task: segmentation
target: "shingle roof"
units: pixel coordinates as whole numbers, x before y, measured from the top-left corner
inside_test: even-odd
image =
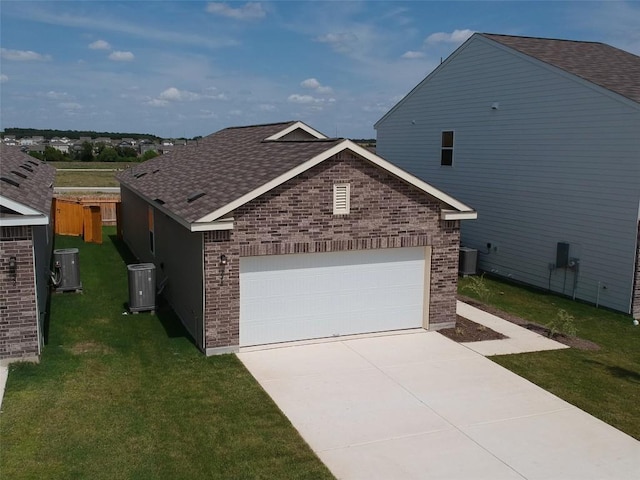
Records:
[[[602,43],[526,37],[491,34],[479,34],[482,36],[561,69],[623,96],[640,103],[640,57],[630,53]]]
[[[117,177],[120,182],[130,188],[190,223],[194,222],[240,198],[345,140],[339,139],[288,140],[264,141],[297,122],[286,122],[266,125],[227,128],[199,140],[197,144],[178,147],[169,154],[162,155],[120,173]]]
[[[0,195],[8,199],[26,206],[46,215],[50,214],[53,191],[52,187],[55,177],[56,170],[51,166],[22,152],[19,147],[0,145]]]

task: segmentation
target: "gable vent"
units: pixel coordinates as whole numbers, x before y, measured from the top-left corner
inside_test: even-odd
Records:
[[[350,214],[350,184],[346,183],[341,184],[334,184],[333,197],[333,214]]]
[[[8,177],[2,176],[1,178],[0,176],[0,180],[5,182],[16,187],[19,187],[20,185],[18,182]]]
[[[191,203],[196,200],[200,198],[206,194],[203,192],[199,192],[201,193],[194,194],[187,198],[187,203]]]

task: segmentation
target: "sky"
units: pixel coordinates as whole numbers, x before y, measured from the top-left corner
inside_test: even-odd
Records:
[[[167,138],[205,136],[227,127],[300,120],[327,135],[349,138],[375,138],[374,124],[392,107],[474,32],[492,33],[603,42],[640,56],[640,1],[496,1],[271,1],[267,2],[111,1],[1,1],[0,9],[0,127],[85,130],[152,134]]]

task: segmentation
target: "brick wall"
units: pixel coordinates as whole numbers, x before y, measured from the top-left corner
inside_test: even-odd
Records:
[[[227,232],[210,232],[205,235],[205,275],[206,279],[205,320],[206,349],[239,344],[239,315],[240,311],[239,274],[240,257],[245,256],[424,246],[432,246],[430,306],[430,328],[435,329],[455,324],[455,303],[458,273],[459,222],[441,222],[439,202],[424,193],[350,153],[343,152],[241,207],[234,212],[234,229]],[[333,215],[333,183],[351,184],[351,206],[349,215]],[[220,261],[220,254],[226,255],[229,264],[224,268],[224,281]]]
[[[39,354],[38,320],[36,303],[32,227],[0,227],[0,359],[35,359]],[[16,267],[15,275],[9,268],[9,258],[16,256]]]
[[[640,319],[640,221],[638,224],[637,250],[636,255],[636,266],[634,286],[632,301],[632,314],[635,319]]]

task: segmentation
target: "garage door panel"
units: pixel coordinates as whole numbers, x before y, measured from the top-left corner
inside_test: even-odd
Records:
[[[255,257],[242,257],[240,267],[240,342],[242,346],[387,330],[418,327],[422,326],[424,287],[424,248],[413,248]]]

